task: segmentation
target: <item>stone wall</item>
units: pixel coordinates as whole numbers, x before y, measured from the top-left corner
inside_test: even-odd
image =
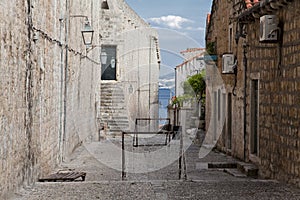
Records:
[[[217,56],[217,61],[213,62],[208,62],[206,66],[207,72],[207,81],[206,112],[206,125],[207,135],[211,137],[213,140],[217,140],[217,147],[236,157],[243,159],[244,157],[244,153],[243,149],[244,145],[243,116],[244,116],[243,109],[243,75],[244,71],[242,63],[242,40],[237,43],[234,40],[234,36],[237,24],[228,17],[232,11],[232,3],[226,1],[214,0],[212,6],[210,21],[207,29],[206,44],[213,43],[215,47],[214,52]],[[222,55],[226,53],[232,53],[236,55],[238,63],[237,82],[235,87],[235,74],[222,74]],[[231,106],[232,110],[229,111],[228,96],[230,96],[232,100]],[[229,33],[229,28],[232,27],[232,36],[230,42]],[[231,120],[228,119],[228,112],[231,116]],[[231,145],[229,144],[229,140],[231,140]]]
[[[1,10],[0,33],[0,58],[1,78],[0,113],[1,117],[0,132],[0,172],[0,183],[1,199],[5,199],[9,194],[23,184],[27,185],[33,183],[36,179],[49,173],[61,161],[67,159],[72,150],[83,141],[92,140],[96,135],[96,123],[95,119],[100,73],[99,56],[91,50],[86,58],[85,48],[82,41],[80,32],[84,18],[78,17],[72,15],[87,15],[95,31],[99,25],[98,16],[101,3],[89,0],[81,1],[66,1],[60,0],[46,1],[28,0],[26,1],[1,1],[0,6]]]
[[[223,53],[229,52],[229,28],[233,26],[233,33],[244,33],[246,38],[240,37],[237,44],[232,44],[232,53],[237,56],[238,65],[237,82],[235,90],[237,96],[232,96],[232,111],[228,110],[228,100],[226,104],[226,119],[222,134],[218,142],[217,147],[243,160],[255,163],[259,168],[260,175],[299,185],[300,167],[299,159],[300,151],[299,96],[299,68],[300,64],[299,55],[299,30],[298,26],[300,22],[299,13],[300,1],[290,1],[290,3],[276,2],[280,7],[273,5],[271,6],[266,0],[247,10],[235,10],[232,3],[215,0],[212,7],[211,22],[208,27],[206,42],[216,42],[216,53],[219,59]],[[259,17],[265,14],[270,14],[278,16],[281,38],[278,43],[265,43],[259,42],[260,30],[260,22]],[[214,98],[214,93],[221,88],[213,88],[208,96],[207,113],[211,116],[220,109],[217,102]],[[228,98],[234,87],[234,75],[222,75]],[[254,112],[255,104],[254,97],[254,81],[258,82],[258,96],[257,100],[258,112],[256,121]],[[257,145],[257,152],[253,151],[255,126],[258,130]],[[243,29],[237,30],[236,29],[238,16],[246,24]],[[231,127],[231,150],[228,146],[229,127]],[[217,60],[218,71],[221,71],[221,60]],[[208,118],[209,125],[214,122],[216,118]],[[232,118],[230,123],[228,117],[229,113]]]
[[[257,19],[246,28],[250,30],[247,37],[249,48],[248,58],[249,62],[248,79],[247,85],[250,95],[251,84],[250,80],[259,79],[259,151],[257,157],[249,155],[250,159],[260,165],[260,171],[263,176],[274,178],[294,184],[300,185],[300,123],[299,125],[300,109],[299,105],[300,99],[300,60],[299,56],[300,48],[300,31],[299,27],[300,21],[299,15],[300,1],[295,1],[276,11],[270,13],[275,15],[279,18],[282,35],[282,47],[277,43],[273,44],[267,43],[259,43],[259,29],[260,31],[259,19]],[[247,121],[250,122],[251,118],[250,107],[247,111]],[[247,124],[247,132],[251,133],[251,123]],[[247,99],[247,105],[251,104],[251,96],[249,95]],[[248,153],[250,150],[250,136],[248,136]]]

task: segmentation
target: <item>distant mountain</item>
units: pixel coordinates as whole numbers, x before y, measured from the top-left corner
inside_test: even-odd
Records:
[[[162,80],[168,80],[175,79],[175,74],[173,73],[167,73],[163,74],[160,74],[159,79]]]
[[[167,88],[171,89],[171,90],[174,94],[175,90],[175,79],[174,74],[166,74],[168,75],[161,76],[159,80],[159,87]]]

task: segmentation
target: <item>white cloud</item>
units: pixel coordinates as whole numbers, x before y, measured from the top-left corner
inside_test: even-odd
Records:
[[[147,21],[153,22],[159,25],[163,25],[169,27],[169,28],[182,29],[182,25],[185,23],[190,23],[194,21],[187,19],[180,16],[169,15],[167,16],[162,16],[158,18],[151,18]]]

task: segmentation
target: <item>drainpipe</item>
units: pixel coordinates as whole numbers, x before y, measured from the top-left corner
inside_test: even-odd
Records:
[[[63,148],[62,150],[63,144],[63,129],[64,125],[63,123],[64,113],[63,106],[63,101],[64,95],[63,97],[64,87],[64,83],[63,79],[64,75],[64,64],[63,59],[64,61],[63,55],[64,57],[64,51],[62,46],[61,48],[61,52],[60,56],[61,62],[60,61],[61,72],[60,77],[61,81],[60,88],[60,115],[59,140],[59,162],[62,162]],[[60,15],[62,15],[59,20],[60,22],[60,41],[63,41],[63,27],[64,23],[63,14]]]
[[[66,10],[65,19],[65,54],[64,73],[64,97],[63,101],[64,103],[64,107],[63,112],[64,110],[63,129],[63,148],[62,161],[64,161],[64,155],[66,152],[66,134],[67,116],[67,96],[68,72],[68,43],[69,27],[69,23],[70,23],[69,19],[69,15],[70,9],[69,11],[70,6],[69,4],[69,0],[66,0],[66,5],[65,12]]]
[[[244,42],[243,45],[243,56],[244,74],[244,96],[243,100],[244,112],[244,124],[243,128],[244,136],[244,160],[246,160],[247,150],[246,146],[247,144],[247,115],[246,117],[247,111],[247,46],[248,46],[246,42]]]
[[[27,12],[26,10],[27,17],[26,21],[27,25],[27,52],[25,60],[26,60],[26,64],[25,85],[25,98],[24,100],[26,105],[25,118],[25,124],[26,144],[27,146],[25,152],[26,158],[24,161],[25,165],[23,169],[25,172],[23,175],[23,179],[27,181],[27,185],[32,183],[34,178],[33,175],[33,171],[36,163],[35,162],[34,157],[35,159],[35,154],[33,148],[32,134],[33,130],[32,131],[33,125],[33,85],[33,77],[32,54],[32,44],[33,28],[32,13],[31,4],[31,0],[27,0]]]

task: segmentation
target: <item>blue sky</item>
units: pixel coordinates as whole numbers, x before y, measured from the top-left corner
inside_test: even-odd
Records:
[[[126,0],[127,3],[143,18],[153,26],[161,28],[167,28],[187,34],[194,39],[203,47],[204,45],[204,33],[207,13],[209,13],[211,8],[211,0]]]
[[[211,0],[126,0],[126,1],[132,9],[153,27],[157,28],[159,35],[159,39],[162,57],[162,66],[168,68],[172,69],[182,62],[182,58],[179,52],[188,48],[202,47],[206,46],[204,40],[205,36],[206,16],[210,12],[211,6]]]

